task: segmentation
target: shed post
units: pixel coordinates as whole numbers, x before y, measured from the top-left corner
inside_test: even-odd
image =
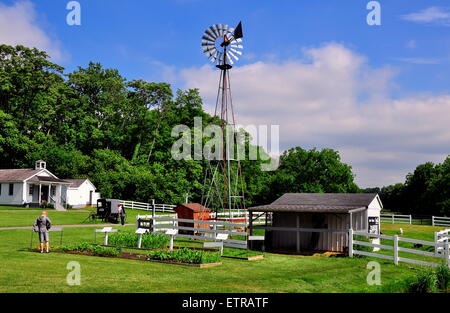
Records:
[[[398,249],[398,237],[396,234],[394,237],[394,264],[397,265],[399,264]]]
[[[349,229],[353,230],[352,216],[352,212],[348,213],[351,214],[349,216],[350,222]]]
[[[348,236],[348,241],[349,257],[352,258],[353,258],[353,231],[350,227]]]

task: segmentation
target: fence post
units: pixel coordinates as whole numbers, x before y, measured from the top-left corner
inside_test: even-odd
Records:
[[[449,267],[450,267],[449,252],[449,244],[448,240],[445,244],[445,250],[444,248],[445,254],[444,252],[445,258],[445,264]]]
[[[435,248],[435,255],[437,258],[438,254],[438,241],[439,235],[438,237],[438,232],[434,232],[434,236]]]
[[[348,247],[349,245],[349,257],[352,258],[353,258],[353,230],[351,229],[349,229],[349,239],[348,237],[349,242]]]
[[[394,264],[397,265],[398,265],[399,262],[398,257],[398,237],[396,234],[394,237]]]
[[[156,212],[155,204],[155,200],[153,198],[152,200],[152,212],[153,218],[155,218]]]
[[[412,215],[409,215],[410,224],[412,225]]]
[[[392,224],[396,223],[395,222],[395,217],[396,216],[392,215]]]
[[[131,206],[133,210],[134,208],[134,202],[135,201],[131,202]]]
[[[434,216],[432,216],[432,226],[435,226]]]

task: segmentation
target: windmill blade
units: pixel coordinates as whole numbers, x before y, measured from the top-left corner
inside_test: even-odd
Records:
[[[202,47],[209,46],[214,46],[215,44],[215,42],[204,40],[203,39],[201,43]]]
[[[230,47],[238,49],[242,49],[245,48],[241,45],[231,44]]]
[[[211,40],[215,41],[217,37],[213,30],[212,31],[212,27],[209,27],[207,30],[206,28],[205,35],[208,35],[211,39]]]
[[[226,24],[224,24],[222,30],[223,28],[223,34],[228,36],[229,31],[228,30],[229,26]]]
[[[224,34],[223,25],[221,24],[216,24],[218,32],[220,37],[223,37],[225,33]]]
[[[213,55],[212,59],[211,60],[212,63],[214,63],[217,59],[219,52],[218,53],[217,49]]]
[[[239,60],[239,57],[238,57],[230,51],[228,51],[228,54],[237,61]]]
[[[205,33],[202,38],[202,42],[203,41],[211,42],[213,45],[216,41],[216,40],[210,36]]]
[[[217,33],[216,28],[215,26],[217,25],[213,25],[209,27],[209,30],[214,34],[214,38],[217,39],[219,36],[218,31]]]
[[[242,52],[233,48],[231,48],[229,49],[230,53],[232,52],[241,56],[242,54]]]
[[[230,65],[233,65],[234,63],[234,62],[230,56],[230,55],[227,54],[227,59]]]
[[[211,51],[216,50],[215,46],[211,46],[209,47],[205,47],[203,48],[203,52],[206,54]]]
[[[240,38],[236,38],[238,39],[234,39],[231,43],[233,44],[237,43],[241,43],[243,40]]]

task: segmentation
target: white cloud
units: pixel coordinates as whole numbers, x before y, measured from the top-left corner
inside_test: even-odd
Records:
[[[433,6],[425,9],[421,11],[401,16],[405,20],[420,23],[435,23],[447,26],[450,26],[450,11],[447,9]]]
[[[304,50],[306,61],[289,61],[282,63],[268,63],[260,62],[233,68],[231,76],[235,109],[238,124],[280,124],[280,141],[283,149],[295,146],[324,148],[328,147],[341,151],[343,160],[353,166],[359,184],[363,186],[384,185],[403,181],[406,174],[411,171],[420,163],[428,161],[441,162],[450,151],[450,95],[413,95],[399,99],[390,98],[390,89],[394,84],[395,70],[389,67],[375,68],[370,67],[365,57],[357,54],[340,44],[331,43],[318,48],[312,48]],[[184,87],[199,88],[209,111],[213,110],[217,93],[218,71],[209,66],[181,70],[180,79],[186,83]]]
[[[58,61],[63,59],[63,52],[58,41],[51,39],[39,25],[36,16],[36,12],[33,5],[30,1],[22,1],[10,6],[0,3],[0,43],[11,45],[23,45],[29,47],[35,47],[45,51],[53,58]]]

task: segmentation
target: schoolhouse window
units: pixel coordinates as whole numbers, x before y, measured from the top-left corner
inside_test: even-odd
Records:
[[[29,195],[33,195],[34,191],[34,187],[32,184],[29,188]]]
[[[1,197],[2,188],[2,184],[0,184],[0,195]]]
[[[9,184],[9,196],[13,196],[14,192],[14,184]]]

